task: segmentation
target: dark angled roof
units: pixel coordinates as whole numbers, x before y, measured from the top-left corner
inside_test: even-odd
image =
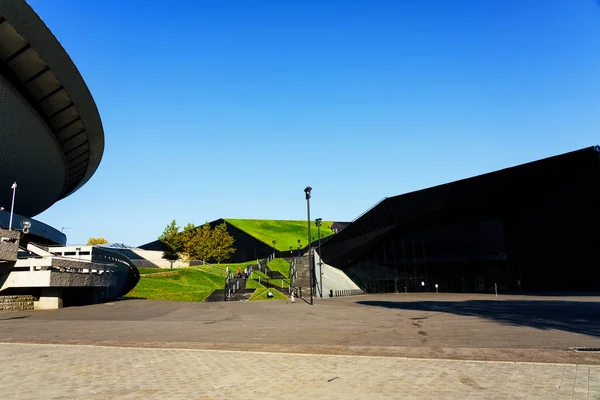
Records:
[[[483,218],[496,218],[500,219],[508,213],[512,215],[536,207],[541,197],[558,187],[573,184],[579,180],[594,181],[596,175],[600,176],[600,147],[594,146],[579,150],[453,182],[384,199],[359,217],[350,225],[329,240],[323,248],[323,256],[328,262],[348,258],[347,254],[358,251],[359,246],[394,229],[426,229],[430,227]]]

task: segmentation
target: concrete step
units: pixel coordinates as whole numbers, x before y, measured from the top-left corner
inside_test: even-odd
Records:
[[[237,290],[234,294],[233,292],[230,297],[228,297],[227,301],[247,301],[251,298],[254,293],[256,289],[239,289],[241,290]]]
[[[29,295],[7,295],[5,296],[0,296],[0,312],[13,311],[34,310],[34,303],[38,299]]]
[[[296,260],[296,268],[297,274],[296,278],[294,282],[294,286],[298,287],[302,287],[308,289],[310,286],[310,275],[309,258],[306,254]]]
[[[240,301],[249,300],[254,293],[256,289],[249,289],[243,288],[245,289],[238,289],[234,292],[232,292],[230,296],[225,300],[224,294],[224,290],[216,290],[211,293],[205,300],[205,302],[211,302],[234,301]]]
[[[203,301],[208,302],[216,302],[225,301],[224,296],[224,290],[215,290]]]

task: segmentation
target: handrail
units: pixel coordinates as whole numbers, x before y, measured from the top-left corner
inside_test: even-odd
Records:
[[[254,277],[251,274],[250,279],[251,279],[260,284],[268,288],[269,287],[278,288],[284,290],[288,289],[291,285],[289,281],[289,278],[270,278]],[[286,288],[285,284],[289,285]],[[283,285],[279,284],[283,282]]]
[[[290,286],[297,277],[296,261],[297,259],[295,256],[292,260],[292,262],[290,265],[289,277],[290,281]]]

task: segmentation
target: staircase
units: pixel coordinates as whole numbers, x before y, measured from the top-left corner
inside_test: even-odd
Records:
[[[247,278],[238,278],[231,281],[227,284],[225,289],[219,290],[214,290],[205,300],[205,302],[237,301],[247,301],[252,296],[256,289],[246,289]],[[226,293],[228,294],[226,297]]]
[[[35,297],[28,295],[8,295],[4,296],[0,296],[0,312],[13,311],[34,310],[34,301],[38,301]]]
[[[251,298],[254,293],[256,289],[240,289],[230,295],[227,299],[227,301],[247,301]]]
[[[294,286],[302,289],[303,295],[310,292],[310,268],[309,257],[307,253],[296,259],[296,267],[297,275],[294,281]]]

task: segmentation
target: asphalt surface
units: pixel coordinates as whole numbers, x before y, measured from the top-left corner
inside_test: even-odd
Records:
[[[549,296],[508,296],[448,294],[403,294],[369,295],[328,299],[316,299],[313,307],[300,300],[293,304],[282,301],[207,303],[188,303],[142,300],[125,300],[90,306],[65,308],[60,310],[16,312],[0,314],[0,342],[109,345],[107,346],[260,351],[298,353],[384,356],[448,359],[563,363],[600,365],[600,353],[580,353],[569,351],[571,347],[600,347],[600,296],[563,297]]]

